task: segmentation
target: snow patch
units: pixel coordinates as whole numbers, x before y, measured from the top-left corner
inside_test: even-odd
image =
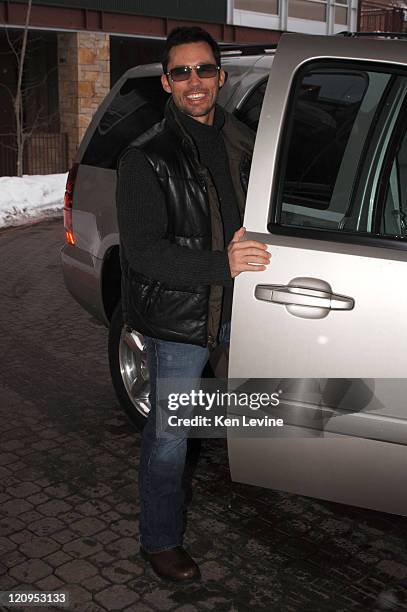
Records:
[[[63,174],[41,175],[25,175],[21,177],[0,177],[0,227],[7,227],[20,225],[44,218],[62,215],[63,210],[65,187],[68,173]]]

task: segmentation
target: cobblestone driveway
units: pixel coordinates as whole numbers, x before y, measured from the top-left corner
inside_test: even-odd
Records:
[[[1,353],[0,452],[0,590],[32,588],[41,590],[66,589],[70,594],[70,608],[84,612],[123,610],[138,612],[150,610],[283,611],[407,610],[407,519],[240,485],[230,485],[225,446],[220,440],[205,441],[197,471],[186,544],[202,566],[203,582],[176,588],[157,579],[138,557],[137,531],[138,503],[136,480],[140,437],[132,431],[115,399],[109,377],[106,352],[107,332],[69,297],[63,285],[59,261],[62,232],[60,220],[0,232]]]

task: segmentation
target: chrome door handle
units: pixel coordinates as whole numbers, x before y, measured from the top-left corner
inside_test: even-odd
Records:
[[[355,302],[353,298],[333,293],[329,284],[325,281],[319,279],[307,278],[295,278],[287,285],[257,285],[255,288],[255,295],[256,299],[286,306],[288,311],[292,314],[306,318],[323,318],[332,310],[353,310]]]
[[[293,304],[298,305],[328,308],[332,310],[351,310],[354,306],[354,300],[348,297],[331,293],[324,291],[320,291],[308,288],[292,286],[272,285],[257,285],[255,291],[255,297],[260,300],[267,301],[287,305]]]

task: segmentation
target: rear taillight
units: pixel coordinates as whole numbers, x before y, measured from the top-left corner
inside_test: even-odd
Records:
[[[68,244],[74,245],[76,241],[74,237],[72,223],[72,218],[73,196],[75,183],[79,164],[74,162],[68,174],[66,185],[64,200],[64,221],[65,237]]]

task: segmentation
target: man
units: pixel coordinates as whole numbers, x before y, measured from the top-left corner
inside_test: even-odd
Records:
[[[246,230],[241,227],[254,137],[252,132],[216,104],[219,91],[225,81],[225,74],[220,65],[219,47],[208,33],[197,27],[175,29],[169,34],[163,56],[162,86],[171,96],[166,107],[164,119],[126,149],[119,162],[117,199],[123,278],[123,308],[125,321],[145,336],[151,389],[151,411],[142,435],[139,481],[140,497],[140,552],[159,576],[176,582],[200,578],[199,568],[182,546],[185,506],[183,479],[187,442],[185,438],[168,439],[157,436],[155,426],[156,400],[160,378],[200,378],[211,348],[219,341],[227,340],[231,309],[233,278],[243,271],[263,271],[271,258],[263,243],[241,240]]]

